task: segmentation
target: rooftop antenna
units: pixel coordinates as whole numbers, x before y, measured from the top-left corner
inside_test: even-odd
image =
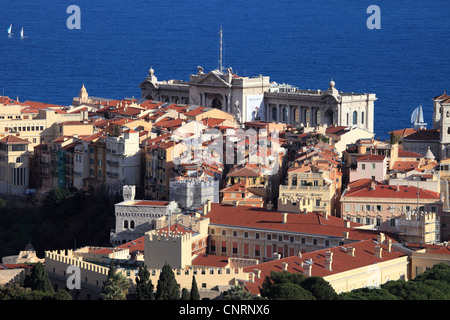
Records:
[[[219,32],[220,39],[219,44],[219,62],[218,60],[219,67],[219,71],[222,72],[223,72],[223,52],[222,48],[223,44],[222,30],[222,26],[221,25]]]

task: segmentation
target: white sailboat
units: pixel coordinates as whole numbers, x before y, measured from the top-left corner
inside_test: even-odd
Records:
[[[8,36],[11,37],[13,35],[12,30],[12,24],[11,24],[8,29]]]
[[[23,28],[23,26],[20,33],[21,39],[26,38],[24,35]]]
[[[422,129],[426,128],[427,124],[427,123],[424,122],[422,106],[420,104],[420,106],[416,108],[413,112],[411,116],[411,122],[417,130],[418,129]]]

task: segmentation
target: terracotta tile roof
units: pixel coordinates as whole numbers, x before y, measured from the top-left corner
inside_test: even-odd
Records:
[[[392,169],[393,170],[403,171],[407,171],[418,168],[420,163],[419,161],[396,161],[393,166]]]
[[[361,161],[378,162],[382,162],[387,157],[384,155],[366,155],[357,158],[356,161]]]
[[[401,149],[399,150],[398,151],[398,157],[405,157],[422,158],[423,156],[421,154],[410,151],[405,151]]]
[[[440,200],[440,195],[439,193],[424,189],[413,186],[392,186],[380,183],[376,183],[372,190],[370,179],[362,179],[355,181],[355,184],[351,183],[350,187],[347,191],[343,196],[344,199],[348,197],[378,198],[409,199],[417,199],[419,194],[419,199],[425,199]]]
[[[389,253],[387,243],[380,244],[376,242],[376,238],[373,238],[351,244],[302,254],[303,257],[293,256],[246,267],[244,268],[244,272],[254,272],[256,269],[261,271],[260,277],[255,277],[254,282],[245,281],[244,283],[247,289],[254,294],[260,294],[259,290],[266,276],[269,276],[271,271],[281,272],[283,269],[283,263],[287,263],[287,271],[293,273],[298,273],[306,275],[303,265],[310,259],[312,259],[311,276],[324,277],[376,264],[405,256],[405,254],[399,251],[392,245]],[[325,256],[328,251],[332,253],[331,271],[325,268]],[[375,255],[375,246],[381,246],[382,250],[381,259]],[[354,247],[354,257],[349,254],[349,247]]]
[[[245,165],[245,166],[232,169],[230,173],[226,176],[233,177],[257,177],[261,175],[258,167],[254,167],[249,164]]]
[[[141,201],[133,203],[133,205],[138,206],[166,206],[170,203],[166,201],[148,200],[141,200]]]
[[[433,99],[438,100],[442,99],[446,99],[450,98],[450,96],[447,95],[445,91],[444,92],[444,93],[440,95],[434,97]]]
[[[7,144],[7,145],[16,144],[29,144],[29,141],[18,137],[13,135],[9,135],[5,137],[1,139],[0,138],[0,143]]]
[[[287,223],[282,223],[283,217],[283,212],[269,211],[263,208],[240,206],[235,206],[218,203],[211,203],[211,210],[206,217],[210,218],[210,225],[223,225],[244,227],[296,233],[305,233],[331,236],[338,237],[342,237],[344,231],[348,231],[351,239],[359,240],[366,239],[372,235],[371,230],[360,230],[354,228],[362,225],[354,222],[350,222],[350,228],[347,228],[345,220],[330,215],[326,220],[322,213],[317,213],[313,212],[304,214],[294,213],[287,213]]]
[[[438,129],[426,129],[422,130],[418,130],[417,132],[411,134],[406,137],[404,137],[404,141],[409,140],[435,140],[440,141],[440,130]]]
[[[325,134],[342,135],[349,132],[349,127],[345,126],[331,126],[327,128],[325,132],[327,133]]]
[[[21,268],[29,269],[33,269],[35,265],[33,264],[27,264],[23,263],[25,264],[0,264],[0,270],[17,269],[23,269]]]
[[[192,260],[191,264],[195,266],[199,266],[218,267],[222,267],[220,268],[227,267],[229,264],[228,257],[221,256],[215,255],[199,255],[193,260]]]
[[[143,252],[144,250],[144,242],[145,244],[144,236],[141,237],[134,240],[118,246],[118,248],[125,249],[129,249],[129,251],[130,253],[134,251],[139,251]]]
[[[407,128],[398,130],[388,132],[401,137],[405,137],[418,131],[417,130],[417,129],[410,128]]]
[[[203,107],[196,107],[198,108],[189,111],[184,114],[187,116],[196,116],[200,114],[205,112],[207,110],[203,110],[207,108]]]

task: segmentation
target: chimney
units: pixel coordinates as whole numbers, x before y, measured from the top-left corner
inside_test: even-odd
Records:
[[[333,253],[329,250],[325,252],[325,268],[330,271],[332,271],[332,259]]]
[[[206,202],[203,206],[203,215],[207,215],[208,211],[207,205]]]
[[[282,216],[282,220],[283,218],[282,222],[283,224],[287,223],[287,217],[288,213],[283,213]]]
[[[377,241],[381,244],[385,241],[386,238],[384,233],[379,233],[377,237]]]
[[[279,260],[280,258],[280,254],[278,253],[273,253],[272,258],[275,260]]]
[[[380,246],[375,246],[375,256],[379,258],[382,258],[382,247]]]
[[[233,202],[233,206],[235,207],[239,206],[239,201],[238,200],[234,200]]]
[[[347,247],[347,253],[352,256],[354,257],[355,255],[355,247]]]
[[[299,251],[297,255],[299,258],[302,258],[302,253]]]
[[[349,232],[348,231],[344,231],[343,234],[343,238],[345,239],[349,239]]]
[[[312,259],[308,259],[303,265],[305,275],[307,276],[311,276],[312,274]]]
[[[345,226],[346,228],[350,228],[350,221],[346,220],[345,221]]]
[[[207,203],[207,211],[210,212],[211,210],[211,204],[212,202],[209,198],[206,203]]]
[[[328,220],[328,211],[325,211],[324,216],[325,219]]]
[[[285,271],[289,270],[288,269],[288,263],[284,262],[282,262],[282,269]]]
[[[269,201],[266,206],[266,207],[268,211],[272,210],[273,206],[273,204]]]
[[[255,274],[251,272],[250,271],[248,275],[249,281],[250,282],[254,282]]]
[[[375,190],[376,189],[376,185],[377,185],[375,180],[373,178],[371,182],[371,188],[370,186],[371,190]]]

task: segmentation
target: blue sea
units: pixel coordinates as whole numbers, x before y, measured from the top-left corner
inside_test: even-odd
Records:
[[[378,99],[375,104],[375,130],[377,137],[388,138],[388,131],[411,126],[410,115],[417,106],[422,105],[425,113],[425,121],[432,125],[432,98],[445,90],[450,91],[450,36],[449,1],[399,0],[344,1],[328,0],[271,0],[212,0],[208,1],[186,0],[130,0],[126,1],[84,0],[0,1],[0,93],[22,101],[31,100],[64,105],[69,105],[84,83],[90,96],[110,98],[140,97],[139,83],[147,76],[149,67],[153,67],[159,80],[178,79],[187,80],[201,65],[207,72],[218,67],[219,29],[223,28],[223,64],[241,75],[252,76],[264,75],[279,83],[287,83],[303,89],[327,89],[330,79],[334,80],[339,91],[376,93]],[[81,29],[68,29],[66,23],[71,14],[66,11],[71,4],[80,7]],[[371,14],[366,11],[371,4],[380,7],[380,29],[369,29],[365,23]],[[7,29],[11,23],[15,34],[11,39],[7,35]],[[26,39],[20,39],[19,32],[23,26]]]

